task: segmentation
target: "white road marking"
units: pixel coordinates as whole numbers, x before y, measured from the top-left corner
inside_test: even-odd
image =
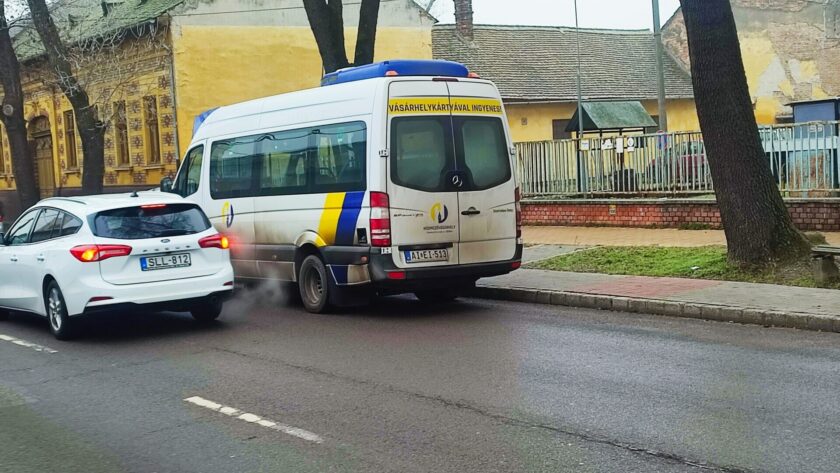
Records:
[[[183,399],[189,403],[215,411],[228,416],[287,434],[301,439],[320,444],[324,440],[319,436],[309,431],[270,420],[261,417],[254,414],[244,412],[235,408],[223,405],[203,398],[198,396],[191,397]]]
[[[53,349],[47,347],[22,340],[8,335],[0,334],[0,340],[12,343],[21,346],[32,349],[36,351],[48,353],[50,354],[57,353],[57,351]]]

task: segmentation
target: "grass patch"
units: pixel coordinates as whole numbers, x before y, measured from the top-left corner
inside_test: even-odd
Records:
[[[725,246],[708,246],[693,248],[661,247],[599,247],[560,256],[528,265],[529,268],[577,272],[664,277],[676,277],[776,284],[809,287],[819,287],[813,279],[808,258],[780,265],[775,265],[759,270],[743,270],[727,262]],[[830,288],[840,288],[840,284],[834,284]]]
[[[710,230],[713,228],[710,224],[695,222],[691,222],[689,223],[684,223],[680,224],[678,228],[681,230]]]

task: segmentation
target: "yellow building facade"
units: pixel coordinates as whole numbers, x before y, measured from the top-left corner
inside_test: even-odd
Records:
[[[507,103],[505,107],[510,126],[512,138],[515,142],[548,140],[553,138],[554,124],[555,120],[570,120],[576,112],[578,106],[574,101],[563,103],[537,103],[529,104]],[[688,132],[700,130],[694,101],[690,99],[667,100],[666,107],[669,131],[679,132],[684,131]],[[656,116],[658,112],[658,102],[654,100],[644,100],[640,102],[651,116]]]
[[[129,76],[115,77],[101,70],[95,62],[91,61],[91,69],[77,73],[85,87],[105,129],[105,186],[126,188],[145,187],[176,171],[177,151],[174,121],[175,114],[171,83],[170,59],[165,50],[147,49],[145,56],[137,58],[135,63],[125,66],[124,71],[131,71]],[[72,107],[53,79],[45,64],[37,59],[24,64],[22,79],[25,98],[24,117],[27,123],[30,156],[34,161],[41,197],[72,194],[80,188],[84,158]],[[3,132],[3,165],[0,169],[0,191],[11,190],[15,187],[7,138]],[[111,62],[103,60],[100,67],[111,67]]]

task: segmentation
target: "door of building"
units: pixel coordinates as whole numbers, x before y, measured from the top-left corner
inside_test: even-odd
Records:
[[[34,119],[30,124],[31,150],[35,163],[35,167],[41,198],[52,197],[55,193],[55,183],[52,136],[49,119],[46,117],[42,116]]]

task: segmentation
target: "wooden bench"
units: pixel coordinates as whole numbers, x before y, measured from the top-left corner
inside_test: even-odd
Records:
[[[840,255],[840,247],[836,247],[825,245],[812,247],[812,263],[811,265],[814,278],[817,283],[831,283],[840,280],[840,272],[834,261],[835,256]]]

